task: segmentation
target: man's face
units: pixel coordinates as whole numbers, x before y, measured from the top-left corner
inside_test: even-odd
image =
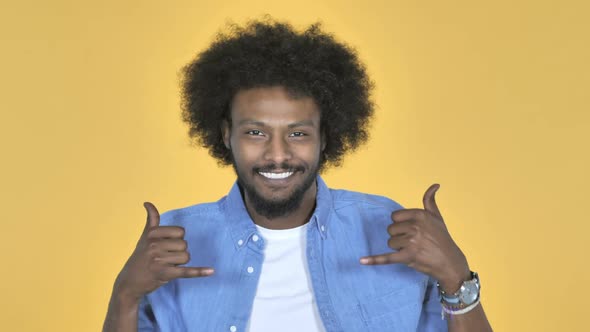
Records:
[[[270,219],[285,215],[297,209],[305,196],[315,194],[315,180],[319,170],[321,153],[323,147],[320,129],[320,111],[311,97],[294,98],[282,87],[248,89],[238,92],[234,98],[231,108],[232,126],[224,125],[224,142],[231,151],[239,183],[243,189],[248,204],[255,209],[257,213]]]

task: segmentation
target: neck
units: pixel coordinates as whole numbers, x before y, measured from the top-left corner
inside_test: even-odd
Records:
[[[249,201],[248,195],[246,193],[244,199],[247,210],[256,225],[269,229],[275,229],[277,230],[294,228],[306,224],[313,213],[316,204],[317,188],[317,182],[314,182],[305,193],[300,205],[297,209],[290,213],[283,216],[270,219],[262,215],[258,214]]]

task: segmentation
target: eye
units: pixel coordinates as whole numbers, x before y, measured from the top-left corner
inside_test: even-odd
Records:
[[[246,132],[246,134],[254,136],[261,136],[264,134],[261,131],[257,130],[250,130]]]
[[[289,135],[291,137],[299,137],[306,136],[306,134],[302,132],[294,132]]]

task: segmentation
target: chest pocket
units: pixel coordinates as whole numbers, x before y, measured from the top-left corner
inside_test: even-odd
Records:
[[[366,298],[361,300],[360,307],[362,316],[368,331],[381,331],[402,332],[415,331],[418,325],[422,309],[425,293],[425,287],[422,283],[408,284],[402,288],[391,291],[383,295],[371,298]]]

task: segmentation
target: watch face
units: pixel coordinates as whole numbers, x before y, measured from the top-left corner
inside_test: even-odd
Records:
[[[473,303],[477,300],[479,294],[479,290],[477,284],[475,283],[464,283],[464,284],[461,288],[459,297],[461,301],[465,304],[469,305]]]

